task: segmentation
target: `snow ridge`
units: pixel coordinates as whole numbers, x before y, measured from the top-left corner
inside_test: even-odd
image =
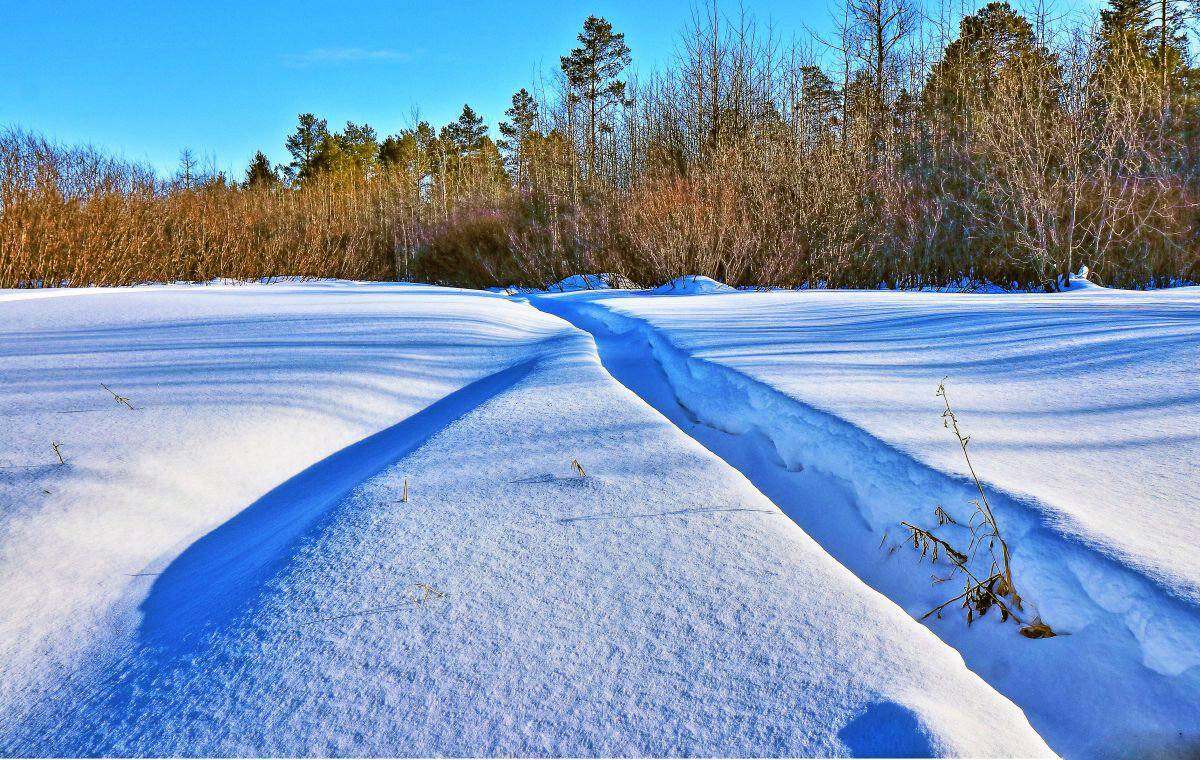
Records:
[[[464,414],[520,382],[539,362],[530,358],[466,385],[400,422],[336,452],[285,481],[229,520],[188,547],[159,574],[139,608],[142,613],[138,639],[144,647],[167,641],[187,643],[217,627],[286,562],[303,534],[321,521],[360,484],[409,453]]]

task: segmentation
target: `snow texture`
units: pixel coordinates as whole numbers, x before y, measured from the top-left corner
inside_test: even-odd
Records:
[[[941,425],[941,400],[933,394],[943,377],[1013,554],[1014,572],[1028,609],[1066,635],[1038,642],[1021,638],[993,617],[968,628],[957,614],[929,621],[931,629],[962,653],[970,667],[1024,709],[1051,747],[1068,757],[1195,756],[1200,747],[1200,560],[1194,550],[1200,531],[1196,484],[1200,479],[1200,399],[1200,288],[1142,293],[1111,291],[1077,281],[1067,293],[991,295],[824,291],[719,294],[692,298],[664,298],[621,292],[543,296],[533,303],[593,332],[612,374],[744,474],[838,560],[917,617],[957,592],[930,583],[930,571],[945,576],[948,566],[917,565],[917,554],[901,544],[901,519],[933,527],[938,504],[965,523],[975,494],[956,441]],[[965,545],[964,529],[948,526],[942,532]]]
[[[8,607],[0,625],[0,753],[11,755],[1051,755],[1020,709],[968,669],[956,651],[829,555],[749,480],[615,380],[601,363],[593,337],[514,298],[422,286],[328,282],[234,287],[155,287],[0,294],[3,472],[0,476],[0,591]],[[50,443],[59,443],[67,464],[58,464]]]

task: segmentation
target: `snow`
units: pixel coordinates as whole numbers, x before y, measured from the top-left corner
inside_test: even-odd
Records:
[[[705,276],[696,275],[694,276],[680,276],[648,292],[655,294],[684,295],[691,295],[734,291],[734,288]]]
[[[591,336],[523,301],[494,294],[410,285],[322,282],[240,286],[172,286],[0,294],[0,416],[5,468],[0,470],[0,591],[8,608],[0,624],[0,753],[12,755],[871,755],[1050,756],[1021,710],[966,667],[960,654],[829,555],[750,481],[609,375]],[[52,443],[61,444],[67,464],[56,464]],[[121,405],[101,383],[135,407]]]
[[[415,413],[450,392],[519,361],[562,330],[557,322],[498,297],[428,288],[326,283],[322,284],[227,287],[151,287],[3,293],[0,298],[0,373],[6,393],[0,403],[4,426],[0,440],[0,585],[10,613],[0,618],[0,651],[7,671],[0,685],[0,704],[19,702],[27,685],[53,683],[77,666],[77,657],[115,613],[145,590],[146,572],[158,572],[166,560],[302,469]],[[135,411],[118,404],[101,383],[129,399]],[[68,464],[60,467],[50,444],[59,443]]]
[[[400,283],[294,282],[0,292],[0,591],[7,608],[0,620],[0,753],[10,755],[717,755],[1194,756],[1200,748],[1200,511],[1194,485],[1200,481],[1200,287],[1123,293],[1075,279],[1061,294],[809,291],[741,292],[699,276],[645,292],[567,280],[554,292],[479,292]],[[993,615],[968,626],[953,605],[940,619],[920,616],[960,590],[930,581],[949,566],[918,561],[898,522],[932,526],[935,505],[966,522],[974,487],[934,392],[943,379],[1012,555],[1026,622],[1039,615],[1063,636],[1033,642]],[[962,546],[967,529],[949,524],[938,533]]]
[[[1200,287],[1138,293],[1091,287],[1065,294],[982,296],[963,294],[816,292],[743,293],[721,298],[676,300],[640,298],[602,301],[615,312],[641,318],[688,356],[739,372],[817,410],[834,415],[941,472],[965,474],[961,454],[938,422],[942,403],[933,394],[944,378],[953,404],[973,436],[972,454],[989,483],[1001,490],[1040,502],[1074,531],[1151,574],[1181,596],[1200,603],[1200,554],[1188,550],[1200,532],[1194,483],[1200,467],[1200,395],[1195,390],[1200,361]]]
[[[549,286],[548,290],[561,292],[579,290],[605,289],[609,287],[607,274],[585,274],[583,275],[573,275],[563,279]]]
[[[1200,558],[1193,552],[1200,530],[1195,484],[1200,481],[1200,395],[1195,392],[1200,348],[1200,288],[1183,288],[1143,293],[1112,291],[1075,281],[1068,293],[995,295],[822,291],[717,294],[675,299],[620,292],[542,296],[534,304],[593,332],[611,372],[700,442],[738,469],[846,567],[917,617],[954,594],[929,582],[931,569],[901,544],[901,519],[932,527],[936,504],[966,522],[974,495],[957,443],[941,425],[941,400],[933,393],[943,379],[1014,555],[1014,572],[1030,615],[1039,614],[1064,636],[1031,643],[993,619],[967,628],[956,614],[928,621],[931,629],[961,652],[970,666],[1023,709],[1052,748],[1068,757],[1193,756],[1200,743]],[[966,544],[965,531],[948,526],[944,532]]]

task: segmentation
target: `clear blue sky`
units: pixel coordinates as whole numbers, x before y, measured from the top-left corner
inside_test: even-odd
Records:
[[[549,72],[572,46],[584,19],[592,12],[609,19],[634,51],[634,64],[645,72],[666,59],[691,11],[686,1],[630,0],[535,2],[385,2],[381,0],[260,2],[256,0],[157,0],[0,0],[0,126],[20,126],[68,143],[88,142],[172,172],[181,148],[189,147],[202,156],[215,156],[219,168],[242,170],[258,148],[277,163],[286,159],[282,143],[301,111],[311,111],[339,127],[348,119],[371,123],[382,136],[408,126],[412,105],[420,106],[422,117],[439,124],[454,119],[467,101],[495,127],[514,90],[531,83],[539,67]],[[827,0],[744,0],[746,10],[788,36],[801,31],[802,23],[823,27],[827,20]],[[726,1],[727,13],[738,5]]]
[[[187,147],[239,176],[257,149],[278,163],[288,159],[282,143],[302,111],[312,111],[339,129],[347,119],[372,124],[382,137],[410,125],[413,105],[436,126],[456,118],[467,101],[495,128],[514,91],[533,82],[539,70],[553,73],[589,14],[607,17],[632,47],[635,68],[646,72],[667,61],[692,11],[688,0],[519,0],[515,2],[344,0],[0,0],[0,127],[19,126],[67,143],[91,143],[130,159],[149,162],[164,173],[174,172],[181,148]],[[774,24],[777,37],[803,36],[805,27],[827,31],[831,5],[841,7],[841,0],[719,0],[724,13],[737,15],[739,5],[761,22]],[[1099,6],[1104,0],[1061,0],[1053,5]]]

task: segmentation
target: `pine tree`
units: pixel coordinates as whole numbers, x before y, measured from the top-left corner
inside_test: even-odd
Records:
[[[1119,93],[1126,92],[1142,82],[1154,81],[1159,90],[1164,109],[1169,103],[1173,93],[1179,92],[1186,84],[1189,71],[1187,66],[1188,42],[1185,30],[1186,11],[1178,0],[1109,0],[1109,7],[1101,12],[1100,42],[1104,59],[1103,68],[1112,90]]]
[[[285,145],[293,159],[284,170],[290,180],[301,179],[311,174],[311,164],[324,139],[328,136],[327,122],[323,119],[318,119],[311,113],[299,114],[297,130],[285,139]]]
[[[834,82],[818,66],[806,66],[801,68],[802,81],[800,102],[796,105],[800,111],[803,134],[806,136],[807,146],[810,150],[830,134],[836,121],[836,115],[840,109],[840,96]]]
[[[428,149],[431,160],[431,171],[444,206],[448,208],[451,201],[462,194],[495,187],[507,179],[500,154],[495,144],[488,136],[488,128],[481,117],[467,104],[456,121],[442,127],[437,137],[430,140]]]
[[[246,171],[245,187],[252,189],[270,189],[279,185],[279,178],[266,156],[259,150]]]
[[[482,141],[486,137],[488,130],[481,117],[468,105],[464,104],[463,110],[457,121],[450,124],[443,128],[443,137],[449,140],[452,147],[456,149],[460,157],[478,152],[482,146]]]
[[[574,102],[584,102],[587,114],[586,155],[589,182],[595,178],[598,136],[602,132],[611,131],[611,127],[605,120],[606,113],[615,105],[624,103],[625,83],[617,78],[631,62],[631,53],[624,41],[624,33],[614,33],[611,24],[603,18],[589,16],[577,38],[582,46],[572,50],[570,55],[559,58],[561,67],[572,90]]]
[[[1156,43],[1156,60],[1160,75],[1160,82],[1165,110],[1169,105],[1173,92],[1180,89],[1190,74],[1195,74],[1187,68],[1189,45],[1185,27],[1189,14],[1189,9],[1177,0],[1156,0],[1158,31]],[[1196,8],[1200,12],[1200,2],[1196,2]]]
[[[431,177],[435,160],[433,153],[434,145],[437,139],[431,126],[422,120],[414,129],[403,130],[400,134],[387,137],[380,145],[378,159],[380,166],[384,171],[401,176],[410,183],[414,199],[423,199],[426,180]]]
[[[418,197],[420,198],[423,184],[427,178],[431,179],[434,170],[435,158],[439,151],[435,131],[428,122],[422,121],[413,129],[404,133],[411,136],[412,144],[410,172],[415,182]]]
[[[947,121],[952,132],[960,132],[967,128],[972,113],[987,103],[1003,77],[1017,77],[1029,83],[1027,96],[1041,100],[1055,91],[1060,80],[1057,58],[1039,43],[1028,20],[1015,11],[1007,2],[992,2],[975,14],[960,21],[960,37],[947,46],[942,60],[933,67],[922,93],[923,114],[932,122]]]
[[[355,178],[361,179],[371,176],[375,169],[380,150],[375,130],[367,124],[361,125],[348,121],[343,132],[324,135],[304,167],[296,175],[301,182],[320,175],[334,176],[342,179]]]
[[[1124,65],[1144,70],[1148,68],[1153,57],[1155,33],[1151,26],[1153,0],[1110,0],[1108,8],[1100,12],[1101,24],[1099,34],[1105,61],[1110,65],[1117,62]]]
[[[512,96],[512,105],[505,113],[511,121],[502,122],[498,128],[504,139],[498,142],[498,147],[505,153],[510,171],[518,188],[524,187],[526,183],[526,173],[525,168],[528,158],[526,148],[533,132],[533,128],[538,119],[538,107],[536,102],[526,89],[523,88]]]
[[[296,177],[301,184],[320,176],[343,176],[349,167],[351,160],[343,151],[341,142],[336,135],[326,133],[313,151],[311,157],[303,168],[298,171]]]
[[[404,161],[408,149],[405,144],[405,135],[389,135],[379,145],[377,160],[385,170],[398,170],[404,165]]]
[[[379,148],[376,131],[366,123],[360,125],[348,120],[344,131],[335,136],[343,153],[346,157],[350,168],[360,177],[368,176],[373,169],[379,152]]]

